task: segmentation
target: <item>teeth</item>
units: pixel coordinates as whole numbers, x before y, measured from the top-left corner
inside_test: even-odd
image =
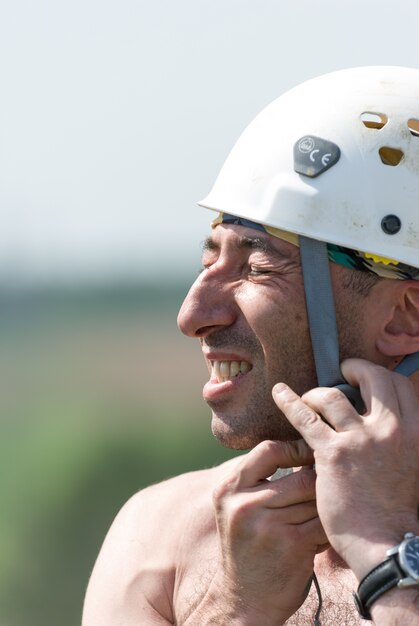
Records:
[[[235,377],[240,374],[245,374],[249,372],[252,368],[249,362],[243,361],[212,361],[213,374],[218,382],[224,382],[230,379]]]
[[[232,361],[230,365],[230,376],[233,377],[237,376],[240,372],[241,371],[240,367],[240,363],[237,361]]]
[[[251,370],[251,366],[248,362],[242,361],[240,364],[240,371],[242,374],[246,374],[247,373]]]
[[[221,378],[229,378],[230,374],[230,364],[226,361],[222,361],[220,364],[220,374]]]

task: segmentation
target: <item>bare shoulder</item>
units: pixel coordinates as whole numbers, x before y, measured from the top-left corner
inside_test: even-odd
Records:
[[[212,493],[215,487],[240,459],[238,457],[216,467],[183,474],[146,488],[135,494],[122,508],[116,517],[106,537],[93,571],[87,591],[84,610],[83,626],[107,625],[122,623],[127,626],[137,624],[140,616],[144,617],[150,613],[149,621],[140,623],[165,624],[172,622],[172,600],[177,567],[193,552],[194,545],[200,545],[215,530],[212,503]]]
[[[239,462],[240,456],[222,464],[209,469],[198,470],[176,476],[159,483],[150,486],[136,493],[123,507],[116,518],[108,537],[114,540],[118,537],[118,541],[128,536],[134,536],[138,539],[146,533],[149,537],[161,538],[165,536],[171,541],[177,528],[184,528],[185,524],[191,522],[191,512],[197,515],[192,517],[196,522],[199,515],[206,516],[208,510],[212,512],[212,494],[215,487],[231,470]]]

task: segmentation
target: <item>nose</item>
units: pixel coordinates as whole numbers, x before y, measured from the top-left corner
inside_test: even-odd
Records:
[[[221,279],[217,272],[211,269],[205,269],[198,277],[192,286],[183,303],[178,315],[178,326],[182,333],[190,337],[203,338],[221,327],[229,326],[235,322],[237,308],[235,304],[233,287]]]

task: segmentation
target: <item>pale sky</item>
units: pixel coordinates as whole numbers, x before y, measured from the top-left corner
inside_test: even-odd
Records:
[[[288,88],[315,75],[351,66],[381,64],[419,66],[419,0],[400,0],[396,3],[373,0],[50,0],[0,0],[0,278],[33,280],[117,277],[125,274],[151,279],[199,270],[200,244],[208,232],[211,213],[195,205],[208,192],[226,156],[242,130],[261,109]]]

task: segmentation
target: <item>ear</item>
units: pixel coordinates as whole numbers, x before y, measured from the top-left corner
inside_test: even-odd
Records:
[[[395,280],[385,301],[385,311],[382,325],[377,338],[377,348],[384,354],[388,356],[398,356],[410,354],[419,350],[419,281],[403,281]]]

